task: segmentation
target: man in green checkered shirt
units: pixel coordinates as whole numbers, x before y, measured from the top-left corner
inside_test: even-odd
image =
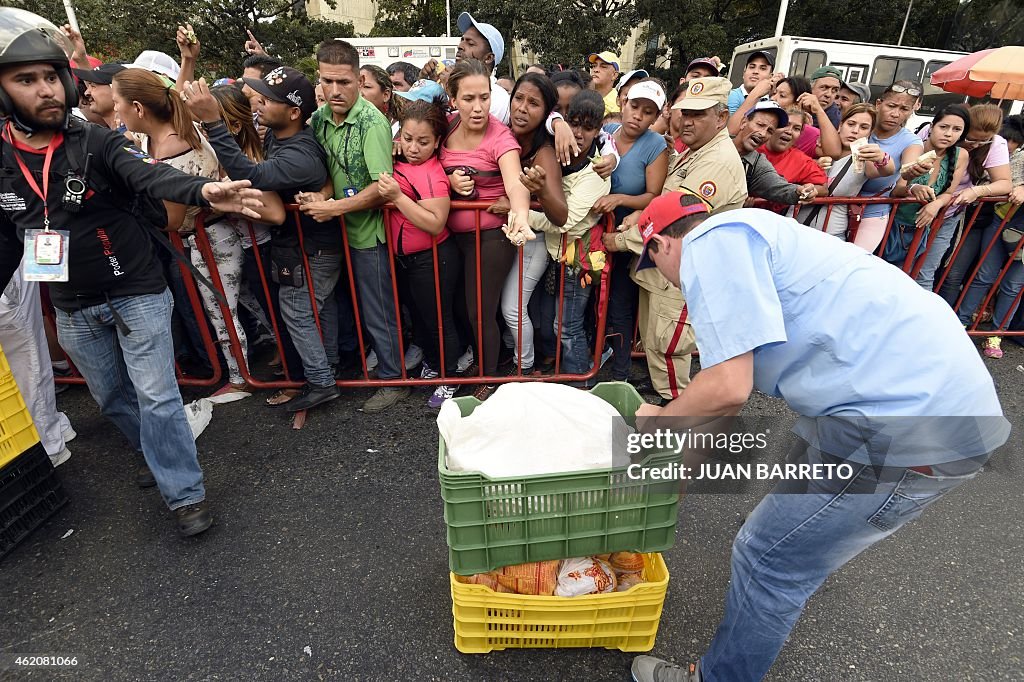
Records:
[[[381,207],[385,202],[378,193],[377,180],[380,174],[392,172],[392,138],[390,123],[375,107],[359,95],[360,78],[358,53],[347,41],[329,40],[321,44],[317,53],[321,83],[327,103],[312,115],[311,126],[317,139],[327,151],[329,169],[333,184],[333,199],[304,203],[300,208],[319,222],[344,217],[352,268],[362,321],[369,332],[378,358],[378,376],[382,379],[400,378],[402,360],[399,350],[395,305],[392,295],[391,276]],[[362,407],[366,413],[381,412],[408,395],[409,387],[383,387]]]

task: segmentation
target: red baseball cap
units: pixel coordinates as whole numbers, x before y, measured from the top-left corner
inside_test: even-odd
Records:
[[[648,253],[648,245],[655,235],[659,234],[666,228],[682,218],[701,213],[708,214],[710,209],[702,200],[696,204],[683,204],[683,198],[687,196],[697,198],[694,194],[682,192],[670,192],[657,197],[649,203],[642,213],[638,221],[638,225],[643,241],[643,247],[636,269],[637,271],[656,266]]]

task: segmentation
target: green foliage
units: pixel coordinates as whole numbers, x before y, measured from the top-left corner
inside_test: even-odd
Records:
[[[201,42],[198,74],[215,77],[240,75],[248,28],[267,50],[289,64],[298,64],[302,58],[311,56],[317,44],[327,38],[352,37],[352,24],[310,18],[286,0],[148,0],[143,8],[135,0],[74,0],[75,9],[89,53],[106,61],[130,61],[144,49],[160,50],[178,59],[175,35],[177,26],[189,20]],[[40,14],[59,25],[66,22],[66,13],[60,0],[13,0],[13,4]]]
[[[498,0],[454,0],[451,10],[453,36],[459,34],[455,23],[460,12],[470,10],[477,19],[495,25],[506,39],[506,56],[498,71],[508,73],[513,43],[519,39],[544,62],[585,68],[585,55],[624,43],[634,26],[646,25],[648,34],[640,39],[659,38],[659,48],[638,53],[637,64],[674,83],[691,58],[716,54],[728,63],[735,45],[774,35],[779,0]],[[322,39],[353,36],[352,25],[308,18],[302,7],[289,0],[147,0],[143,8],[136,0],[73,0],[90,53],[106,60],[132,60],[142,49],[157,49],[177,57],[174,28],[189,17],[203,45],[199,73],[211,76],[238,75],[248,28],[270,52],[299,67],[310,68],[307,59]],[[905,45],[972,51],[1004,44],[1024,44],[1024,17],[1019,0],[914,0],[904,41]],[[909,0],[790,0],[785,34],[891,44],[897,41]],[[378,16],[372,36],[439,36],[445,33],[445,0],[376,0]],[[41,14],[58,24],[66,20],[61,0],[4,0]],[[672,68],[658,68],[669,61]]]
[[[375,25],[370,35],[375,36],[445,36],[445,0],[376,0],[377,16]],[[455,24],[457,14],[452,14],[452,30],[454,36],[458,33]]]

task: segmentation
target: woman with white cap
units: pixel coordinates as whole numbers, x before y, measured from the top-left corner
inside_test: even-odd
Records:
[[[610,133],[620,156],[619,165],[612,174],[611,193],[598,200],[593,207],[596,213],[614,213],[616,226],[628,215],[646,207],[651,200],[662,192],[668,170],[668,154],[667,145],[663,137],[650,129],[659,116],[665,103],[665,92],[661,85],[652,78],[637,83],[630,88],[622,112],[622,124],[607,124],[603,130]],[[613,256],[614,264],[612,269],[608,316],[610,342],[614,355],[612,375],[615,380],[628,380],[631,366],[631,344],[635,323],[635,308],[638,298],[638,288],[629,275],[630,253],[620,253]]]

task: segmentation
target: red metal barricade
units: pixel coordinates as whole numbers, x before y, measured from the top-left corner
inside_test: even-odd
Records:
[[[597,293],[596,318],[591,370],[584,375],[562,374],[561,323],[556,332],[554,374],[545,375],[516,373],[508,376],[484,376],[478,350],[477,364],[481,368],[475,376],[449,376],[442,365],[437,379],[410,377],[402,365],[400,377],[392,379],[371,378],[365,362],[367,343],[363,331],[355,276],[349,255],[350,247],[344,221],[339,219],[344,251],[339,256],[345,263],[338,286],[346,285],[351,298],[359,354],[362,359],[362,378],[337,381],[341,387],[371,387],[405,385],[437,385],[496,384],[511,381],[584,381],[596,375],[600,368],[606,328],[611,257],[593,285]],[[284,377],[268,379],[254,375],[250,370],[232,319],[231,311],[221,299],[219,304],[227,328],[230,350],[245,381],[255,388],[298,388],[302,384],[292,378],[294,368],[289,368],[280,340],[287,331],[271,306],[266,310],[281,359]],[[211,335],[195,279],[183,263],[173,263],[181,271],[188,302],[200,323],[199,330],[204,348],[213,366],[212,374],[204,378],[179,373],[180,384],[190,386],[215,386],[222,381],[222,371],[217,357],[217,344]],[[822,230],[827,229],[835,205],[868,205],[883,204],[892,206],[884,234],[874,254],[881,256],[895,220],[895,206],[906,203],[920,203],[913,199],[825,197],[814,200],[814,204],[824,206],[825,218]],[[966,220],[953,242],[945,264],[940,264],[933,290],[941,288],[948,274],[947,265],[957,260],[969,235],[989,226],[976,224],[983,208],[981,203],[965,208]],[[1015,260],[1020,260],[1024,243],[1021,239],[1004,262],[997,279],[989,288],[967,330],[971,336],[988,336],[994,332],[977,329],[986,318],[985,312]],[[944,218],[944,212],[933,220],[922,255],[913,256],[926,236],[924,230],[917,230],[900,267],[909,276],[916,277],[935,240]],[[397,324],[400,358],[405,354],[401,307],[395,263],[395,249],[389,230],[385,230],[391,277],[392,303]],[[997,243],[1011,213],[982,245],[953,307],[958,310],[970,285],[977,278],[982,263]],[[224,289],[205,229],[197,229],[195,236],[196,247],[206,262],[212,283],[222,295]],[[480,212],[487,209],[486,202],[452,202],[452,209],[477,210],[475,255],[477,274],[481,271]],[[436,239],[432,245],[434,256],[434,288],[441,358],[445,358]],[[271,285],[266,280],[262,256],[256,246],[256,233],[249,227],[264,300],[271,301]],[[468,312],[477,319],[476,349],[483,348],[481,280],[478,274],[477,281],[466,285],[477,287],[476,310]],[[516,349],[521,348],[524,310],[522,293],[523,251],[519,249],[519,323]],[[318,328],[320,323],[308,260],[302,247],[303,261],[312,307]],[[565,291],[564,268],[559,277],[556,307],[560,323]],[[304,240],[298,207],[291,205],[287,219],[295,221],[301,246]],[[185,250],[180,235],[171,233],[171,245],[182,254]],[[60,383],[82,383],[81,377],[74,371],[72,376],[57,378]],[[604,227],[609,233],[615,227],[610,214]],[[1024,335],[1024,331],[1000,331],[999,335]],[[1006,198],[984,198],[983,203],[1001,202]],[[1001,329],[1010,324],[1009,319],[995,321]],[[47,310],[47,323],[52,325],[52,310]],[[1018,291],[1011,312],[1023,294]],[[396,210],[388,206],[385,211]]]
[[[198,329],[204,352],[210,360],[211,372],[210,376],[196,376],[187,373],[179,366],[175,367],[179,385],[194,387],[213,387],[220,383],[223,375],[217,353],[217,347],[211,335],[209,326],[206,322],[206,314],[197,288],[199,285],[183,262],[175,258],[170,266],[176,268],[180,271],[187,301],[198,323]],[[55,377],[55,383],[72,384],[85,384],[85,381],[66,352],[62,358],[69,363],[70,375]],[[56,339],[56,327],[53,307],[44,298],[43,305],[44,323]],[[171,232],[168,236],[171,247],[186,261],[189,256],[180,234]],[[54,357],[54,361],[61,359]],[[205,241],[205,232],[202,236]]]
[[[1014,214],[1011,210],[1004,218],[993,217],[987,224],[978,224],[985,204],[998,204],[1006,201],[1006,197],[987,197],[961,209],[964,219],[962,226],[957,227],[949,251],[937,268],[932,290],[937,293],[942,289],[950,270],[949,266],[956,262],[970,234],[982,231],[998,221],[997,227],[988,241],[982,244],[976,257],[972,257],[972,265],[960,288],[952,307],[958,314],[967,291],[977,278],[983,262],[1000,240],[1003,231]],[[991,320],[1001,331],[984,330],[977,328],[988,319],[987,311],[1004,279],[1015,261],[1021,260],[1023,240],[1016,244],[1003,263],[997,278],[987,287],[987,291],[967,327],[970,336],[1022,336],[1024,331],[1011,331],[1007,328],[1011,322],[1010,315],[1004,320]],[[935,242],[946,216],[946,210],[942,210],[934,219],[927,233],[921,229],[916,230],[900,268],[912,278],[917,278]],[[888,204],[892,206],[884,233],[874,253],[881,258],[894,225],[897,206],[904,204],[923,204],[918,200],[909,198],[893,199],[827,197],[815,199],[814,205],[826,205],[826,217],[821,230],[827,230],[833,206],[840,204],[858,206],[877,204]],[[1008,310],[1012,313],[1020,301],[1021,290]],[[925,246],[920,254],[915,255],[923,241]]]
[[[363,330],[355,276],[352,265],[347,232],[342,218],[338,226],[342,230],[343,252],[339,255],[344,265],[339,284],[346,283],[351,299],[359,354],[362,359],[362,378],[337,381],[340,387],[421,386],[483,384],[497,384],[512,381],[585,381],[595,376],[599,370],[607,313],[608,281],[611,265],[610,258],[593,285],[597,291],[595,343],[592,369],[584,374],[566,374],[561,372],[561,324],[556,332],[554,373],[547,375],[535,374],[523,375],[521,369],[513,375],[484,376],[478,350],[477,365],[481,368],[475,376],[447,375],[442,361],[438,378],[426,379],[409,376],[403,364],[400,377],[389,379],[371,378],[365,361],[367,345]],[[245,381],[254,388],[298,388],[302,384],[291,379],[286,365],[284,379],[264,379],[254,375],[249,368],[243,353],[237,331],[232,324],[227,324],[230,347]],[[392,299],[398,331],[399,354],[403,359],[405,354],[401,309],[395,262],[395,249],[389,230],[385,230],[390,272]],[[211,281],[223,294],[223,287],[205,230],[196,229],[195,242],[209,268]],[[436,238],[432,244],[434,267],[434,294],[438,319],[439,357],[444,358],[444,331],[441,315],[441,303]],[[480,226],[479,214],[490,205],[486,202],[453,201],[452,209],[477,211],[475,253],[477,272],[481,272]],[[477,288],[475,316],[477,320],[476,349],[483,348],[481,279],[478,275],[476,282],[466,284]],[[520,318],[516,348],[521,348],[524,309],[522,296],[523,254],[521,247],[518,251],[519,265],[519,304]],[[284,327],[271,308],[267,312],[278,340],[278,349],[284,366],[287,360],[279,339]],[[304,271],[314,314],[317,308],[314,289],[308,262],[303,247]],[[290,220],[294,220],[301,245],[303,238],[297,205],[287,206]],[[565,274],[563,270],[559,278],[556,310],[561,311],[564,300]],[[224,301],[219,301],[225,321],[233,319]],[[260,267],[261,283],[268,298],[270,294],[268,284],[263,276],[264,269]],[[606,220],[605,231],[613,230],[611,217]],[[538,234],[537,239],[544,239],[544,234]],[[389,206],[383,211],[397,210]],[[318,314],[316,320],[319,329],[320,323]]]

